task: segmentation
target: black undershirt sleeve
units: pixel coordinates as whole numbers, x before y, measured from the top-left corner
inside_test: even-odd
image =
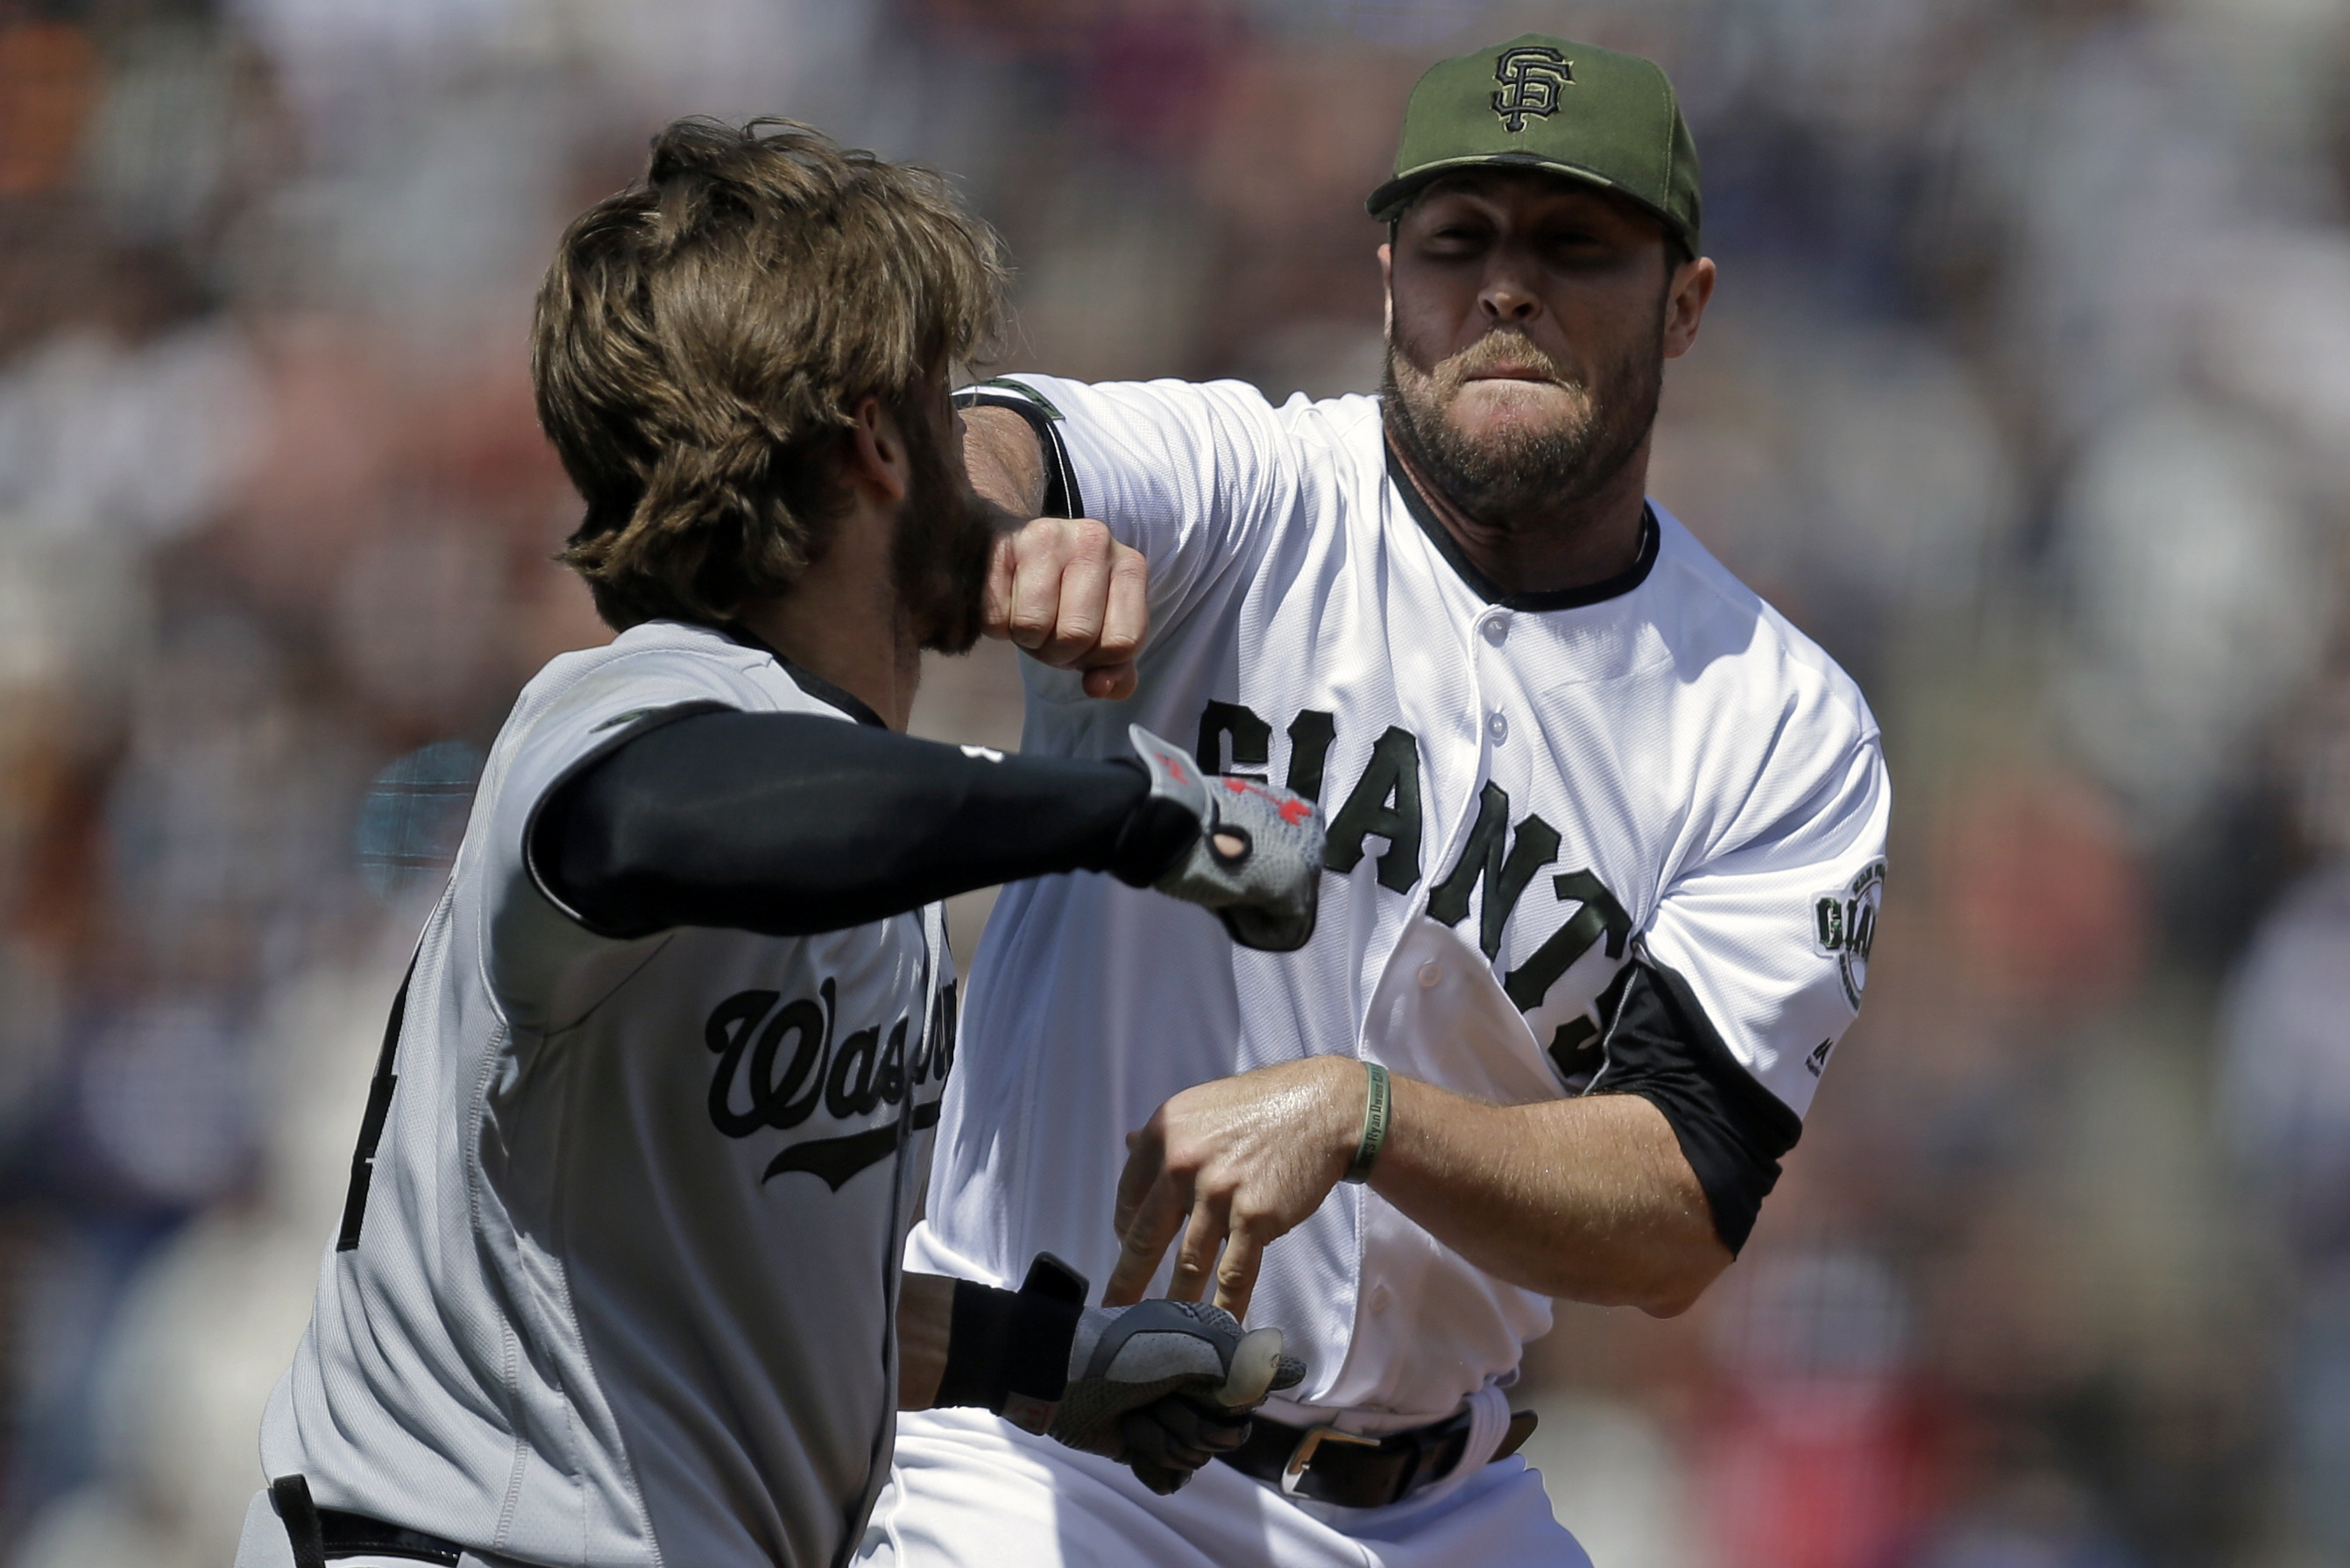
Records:
[[[1799,1138],[1803,1124],[1794,1112],[1752,1077],[1723,1042],[1682,976],[1642,954],[1626,965],[1600,1001],[1603,1061],[1589,1092],[1634,1094],[1648,1099],[1664,1115],[1707,1198],[1717,1233],[1733,1256],[1741,1251],[1780,1171],[1780,1160]]]
[[[1070,870],[1110,871],[1131,882],[1149,883],[1191,843],[1196,829],[1182,815],[1141,810],[1149,782],[1137,764],[1006,756],[996,761],[876,727],[806,714],[754,713],[716,709],[650,722],[578,766],[546,795],[526,835],[531,867],[543,886],[595,932],[626,940],[680,926],[727,927],[786,938],[840,929],[910,910],[944,897],[1011,880]]]

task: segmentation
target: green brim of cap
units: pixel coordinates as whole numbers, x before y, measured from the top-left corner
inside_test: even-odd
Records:
[[[1393,223],[1425,188],[1448,174],[1474,168],[1536,170],[1607,190],[1657,219],[1691,257],[1698,254],[1696,236],[1669,213],[1606,176],[1579,165],[1527,152],[1504,152],[1471,155],[1432,161],[1399,173],[1377,188],[1366,201],[1366,211],[1375,220]]]

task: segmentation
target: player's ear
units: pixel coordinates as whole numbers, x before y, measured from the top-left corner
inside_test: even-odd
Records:
[[[1383,301],[1383,337],[1391,338],[1393,334],[1393,317],[1394,312],[1392,290],[1393,247],[1391,241],[1377,247],[1381,275]]]
[[[1715,263],[1706,256],[1678,264],[1669,285],[1662,347],[1665,358],[1676,358],[1687,353],[1696,340],[1704,311],[1712,293],[1716,279]]]
[[[868,393],[854,405],[846,449],[847,482],[854,488],[866,492],[883,504],[893,505],[904,500],[911,484],[911,457],[904,432],[877,396]]]

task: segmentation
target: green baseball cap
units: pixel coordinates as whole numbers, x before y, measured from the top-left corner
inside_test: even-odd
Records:
[[[1660,67],[1645,58],[1543,35],[1527,35],[1437,64],[1421,77],[1409,99],[1393,177],[1372,192],[1365,205],[1374,218],[1393,222],[1426,185],[1448,172],[1478,166],[1534,167],[1614,191],[1657,215],[1693,255],[1700,254],[1700,202],[1697,154],[1670,83]]]

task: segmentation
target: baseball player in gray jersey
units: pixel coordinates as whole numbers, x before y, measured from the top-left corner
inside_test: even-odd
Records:
[[[1388,303],[1388,372],[1381,396],[1271,403],[1238,383],[1088,385],[1030,375],[972,389],[967,452],[979,488],[1022,510],[1097,517],[1149,560],[1151,626],[1131,698],[1088,705],[1070,675],[1029,660],[1026,753],[1114,756],[1129,722],[1192,742],[1200,765],[1281,781],[1329,813],[1319,929],[1300,953],[1276,961],[1231,947],[1209,920],[1097,876],[1048,877],[1006,891],[978,953],[964,1023],[972,1057],[944,1095],[933,1202],[910,1241],[909,1263],[1007,1282],[1043,1247],[1106,1279],[1111,1303],[1159,1288],[1281,1323],[1313,1370],[1182,1493],[1155,1500],[1118,1469],[971,1410],[909,1416],[866,1556],[870,1563],[1442,1568],[1585,1562],[1522,1459],[1506,1390],[1557,1296],[1673,1314],[1694,1302],[1743,1243],[1864,988],[1881,882],[1888,795],[1877,725],[1850,680],[1643,493],[1663,361],[1691,348],[1715,278],[1700,250],[1696,155],[1665,75],[1648,60],[1531,34],[1436,66],[1412,92],[1393,177],[1370,195]]]
[[[968,1405],[1122,1464],[1159,1492],[1246,1438],[1248,1408],[1303,1374],[1271,1333],[1190,1302],[1087,1309],[1084,1279],[1046,1257],[1010,1291],[899,1268],[956,1044],[955,976],[937,899],[960,889],[1052,872],[1098,871],[1215,910],[1234,940],[1295,950],[1312,931],[1322,836],[1312,804],[1256,781],[1203,777],[1185,753],[1137,728],[1116,762],[1032,760],[902,736],[922,648],[965,649],[984,626],[1017,633],[1094,691],[1128,690],[1139,578],[1100,530],[1054,521],[1001,535],[962,475],[947,372],[992,330],[1001,277],[992,244],[931,176],[841,151],[804,128],[679,123],[657,137],[646,181],[593,208],[568,231],[540,296],[534,361],[542,420],[588,508],[567,552],[619,638],[555,660],[525,689],[494,747],[453,871],[391,1013],[339,1231],[324,1256],[313,1319],[263,1421],[265,1489],[248,1510],[239,1566],[439,1563],[607,1568],[820,1568],[851,1554],[884,1476],[896,1407]]]

